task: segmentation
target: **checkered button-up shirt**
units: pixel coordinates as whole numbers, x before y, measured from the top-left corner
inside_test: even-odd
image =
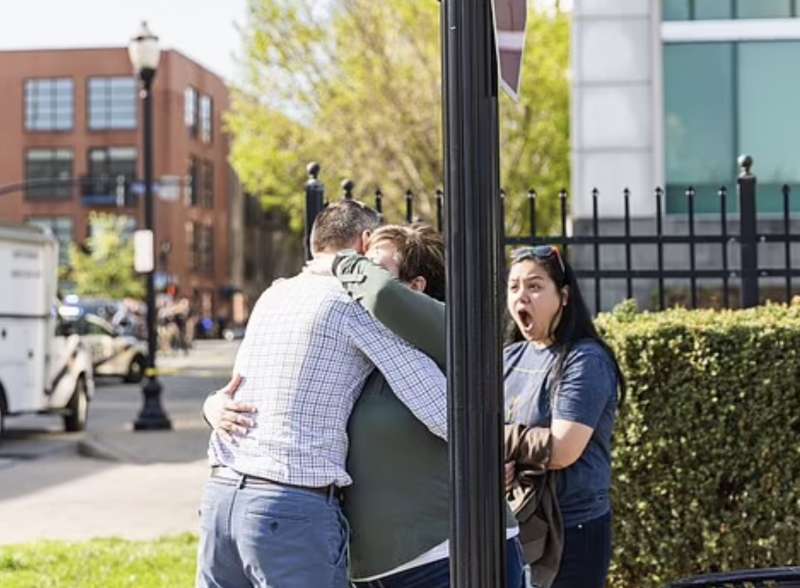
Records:
[[[348,446],[347,422],[365,381],[374,366],[381,370],[395,393],[432,432],[445,439],[447,435],[446,381],[442,373],[430,359],[390,332],[347,296],[336,278],[329,273],[330,258],[312,261],[299,276],[276,283],[262,294],[254,309],[236,359],[235,372],[242,375],[243,381],[236,393],[236,400],[256,405],[255,426],[247,435],[229,443],[212,433],[209,450],[210,465],[225,465],[236,471],[294,485],[313,487],[350,485],[351,479],[345,469]]]

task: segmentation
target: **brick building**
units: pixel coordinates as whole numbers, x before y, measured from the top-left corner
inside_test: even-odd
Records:
[[[30,222],[50,226],[62,245],[62,263],[67,261],[67,243],[83,241],[90,233],[89,215],[92,210],[128,216],[130,230],[143,226],[141,119],[138,81],[134,78],[126,47],[115,48],[0,51],[0,219],[15,222]],[[245,231],[241,231],[248,203],[228,162],[229,142],[223,128],[222,116],[229,106],[229,92],[223,80],[176,50],[164,50],[154,84],[154,173],[158,184],[156,206],[157,288],[175,285],[180,295],[192,298],[198,311],[209,317],[232,319],[233,308],[243,306],[235,293],[244,290],[257,293],[271,277],[268,270],[247,274]],[[267,263],[262,254],[257,263]]]

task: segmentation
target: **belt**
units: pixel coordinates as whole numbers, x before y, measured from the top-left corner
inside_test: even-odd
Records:
[[[324,487],[309,487],[280,482],[261,477],[245,474],[241,474],[226,466],[212,466],[210,477],[216,479],[232,482],[236,484],[241,488],[246,487],[280,487],[308,491],[327,498],[332,497],[339,498],[339,488],[332,484]]]

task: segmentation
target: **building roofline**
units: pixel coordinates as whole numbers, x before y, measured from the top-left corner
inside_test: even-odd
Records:
[[[127,51],[127,46],[117,45],[98,45],[96,46],[68,47],[61,47],[57,46],[47,47],[18,48],[0,49],[0,55],[16,53],[21,54],[27,53],[66,52],[107,51],[112,50]],[[185,59],[201,68],[208,73],[220,80],[224,85],[228,86],[229,82],[222,76],[198,60],[194,58],[184,51],[170,47],[162,48],[162,53],[173,53]]]

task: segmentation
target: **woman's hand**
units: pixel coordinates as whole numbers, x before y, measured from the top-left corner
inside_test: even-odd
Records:
[[[233,397],[244,379],[237,373],[227,385],[208,397],[204,403],[203,412],[206,419],[218,435],[227,442],[234,442],[234,436],[245,436],[249,430],[255,426],[255,421],[247,416],[256,413],[256,407],[252,405],[235,401]]]

